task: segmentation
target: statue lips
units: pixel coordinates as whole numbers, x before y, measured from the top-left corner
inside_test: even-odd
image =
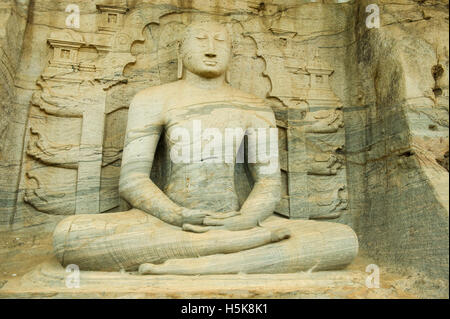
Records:
[[[208,66],[215,66],[219,63],[217,61],[213,60],[206,59],[202,61]]]

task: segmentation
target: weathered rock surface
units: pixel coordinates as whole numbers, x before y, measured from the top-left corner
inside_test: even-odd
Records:
[[[448,1],[370,1],[366,0],[337,3],[333,1],[200,1],[65,1],[32,0],[28,1],[1,1],[0,9],[0,276],[22,275],[52,254],[51,235],[55,226],[66,215],[123,211],[127,207],[119,198],[118,183],[128,108],[132,97],[144,88],[177,80],[177,43],[185,26],[198,17],[214,17],[228,23],[233,33],[233,63],[229,76],[231,85],[267,100],[275,112],[279,129],[283,197],[276,212],[292,219],[318,219],[343,223],[352,227],[358,235],[361,254],[369,256],[378,264],[395,268],[398,273],[419,271],[448,285],[448,106]],[[368,28],[366,6],[377,3],[380,10],[380,28]],[[76,4],[80,10],[80,28],[68,28],[66,6]],[[245,169],[238,166],[236,186],[244,200],[251,186],[246,179],[238,178]],[[165,174],[157,162],[151,177],[163,184]]]

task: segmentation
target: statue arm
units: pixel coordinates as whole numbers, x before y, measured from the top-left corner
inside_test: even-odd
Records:
[[[153,182],[149,177],[152,166],[157,145],[163,128],[163,124],[160,107],[157,101],[152,101],[147,97],[142,99],[138,94],[133,100],[130,106],[122,162],[119,187],[120,196],[128,202],[134,207],[142,210],[172,225],[181,226],[183,222],[182,217],[183,208],[179,206],[169,199]]]
[[[248,167],[254,181],[254,187],[246,200],[240,210],[243,217],[248,217],[250,221],[258,223],[263,221],[273,214],[276,206],[279,202],[281,197],[281,177],[278,154],[278,129],[277,129],[274,115],[271,111],[269,115],[265,115],[266,120],[260,121],[253,128],[265,128],[266,133],[265,144],[266,155],[264,156],[268,161],[261,160],[260,153],[256,158],[256,163],[249,163]],[[249,143],[249,149],[253,146]],[[257,151],[259,152],[259,144]]]
[[[240,210],[242,216],[249,218],[251,222],[255,221],[257,223],[261,222],[271,216],[275,210],[276,206],[279,202],[281,197],[281,178],[279,168],[275,174],[275,172],[270,174],[261,174],[261,166],[257,164],[250,164],[249,167],[255,181],[254,187],[246,200]]]

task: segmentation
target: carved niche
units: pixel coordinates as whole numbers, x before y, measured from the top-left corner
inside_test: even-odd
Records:
[[[119,199],[117,195],[118,180],[104,182],[105,172],[111,167],[115,172],[120,166],[120,149],[104,146],[105,125],[109,111],[106,107],[107,92],[112,86],[126,82],[122,76],[123,66],[134,60],[129,52],[118,52],[113,50],[116,40],[116,33],[82,34],[69,29],[52,32],[48,40],[50,48],[49,61],[38,82],[39,90],[32,96],[27,149],[25,161],[25,192],[24,201],[43,213],[60,215],[81,214],[94,214],[110,210],[119,206]]]
[[[168,17],[169,28],[151,31],[152,36],[159,35],[152,45],[167,38],[166,30],[187,24],[179,9],[170,6],[142,5],[130,10],[121,1],[98,3],[98,28],[96,33],[78,33],[72,30],[53,32],[48,41],[52,51],[51,58],[39,82],[40,90],[33,95],[28,138],[25,185],[26,191],[25,201],[41,212],[52,214],[77,214],[109,212],[125,209],[119,198],[118,184],[128,105],[132,96],[139,90],[149,85],[157,85],[169,81],[166,72],[176,78],[176,40],[163,45],[164,55],[145,51],[156,67],[142,76],[142,68],[136,71],[136,77],[129,72],[124,76],[124,68],[137,62],[136,54],[131,54],[133,44],[146,42],[144,31],[155,26],[160,27],[160,17]],[[283,183],[283,199],[275,211],[290,218],[308,218],[338,219],[347,207],[347,186],[345,156],[345,130],[343,122],[342,104],[331,89],[329,79],[334,70],[319,59],[319,50],[311,48],[316,53],[311,57],[295,43],[296,30],[281,17],[269,26],[257,25],[253,22],[240,22],[241,30],[238,39],[251,38],[256,46],[256,58],[263,59],[265,67],[264,75],[270,80],[270,90],[265,98],[273,105],[279,129],[280,158]],[[152,175],[157,183],[164,175],[157,160]],[[110,14],[118,14],[114,19]]]
[[[343,119],[343,105],[332,90],[329,80],[334,70],[320,59],[318,48],[303,48],[294,41],[297,32],[291,21],[282,15],[273,21],[268,32],[262,33],[255,30],[249,22],[247,35],[253,38],[258,47],[257,54],[266,61],[265,75],[270,79],[271,89],[267,98],[279,102],[273,104],[280,136],[279,147],[281,170],[283,182],[282,199],[276,210],[279,214],[298,219],[338,219],[347,208],[347,183],[345,159],[345,131]],[[314,52],[313,58],[308,58],[308,52]]]

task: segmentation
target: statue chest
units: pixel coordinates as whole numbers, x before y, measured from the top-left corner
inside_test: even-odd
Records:
[[[237,103],[217,102],[212,103],[204,103],[173,108],[168,110],[166,114],[166,126],[167,132],[178,129],[188,130],[192,135],[195,130],[201,129],[204,130],[218,130],[223,133],[228,129],[242,128],[245,129],[248,123],[248,119],[251,115],[250,111],[246,111],[245,106]]]
[[[165,136],[172,162],[177,163],[197,163],[207,161],[211,161],[215,163],[234,163],[236,152],[242,142],[247,126],[249,115],[242,106],[225,103],[211,103],[205,104],[195,105],[169,110],[166,115],[166,132]]]

